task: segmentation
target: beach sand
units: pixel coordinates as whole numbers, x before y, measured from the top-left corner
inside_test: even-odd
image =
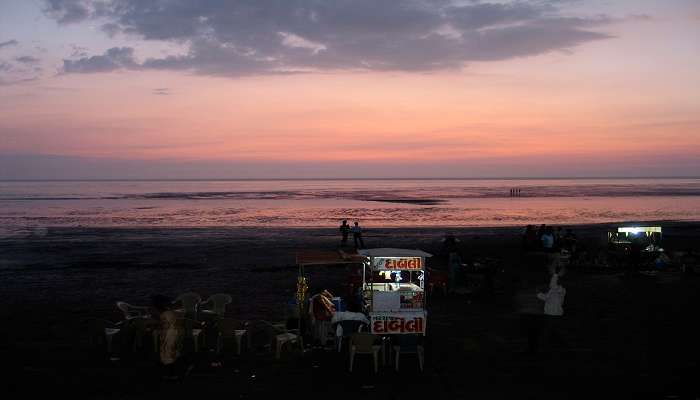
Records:
[[[336,398],[403,398],[425,396],[436,398],[567,398],[578,397],[665,398],[698,393],[700,349],[697,319],[700,296],[698,277],[669,268],[653,276],[624,277],[618,271],[586,265],[568,272],[563,281],[567,292],[562,330],[568,345],[563,349],[546,348],[537,356],[525,355],[526,339],[513,299],[518,290],[535,290],[547,284],[546,274],[537,265],[537,256],[522,257],[520,228],[379,229],[370,227],[365,234],[366,247],[419,248],[437,255],[431,264],[442,269],[441,240],[448,230],[458,236],[462,250],[478,260],[497,260],[494,296],[436,294],[430,297],[425,372],[420,374],[411,355],[402,359],[402,372],[396,375],[389,366],[374,377],[361,358],[354,374],[347,373],[347,355],[328,352],[289,353],[281,361],[248,355],[225,361],[223,367],[211,368],[206,354],[198,359],[192,374],[182,382],[165,382],[151,359],[139,357],[112,362],[99,357],[89,345],[84,322],[87,318],[121,319],[114,303],[120,300],[146,306],[152,294],[174,296],[191,290],[205,296],[222,292],[235,297],[229,313],[237,319],[283,321],[286,302],[294,297],[296,273],[295,252],[300,249],[337,249],[339,242],[337,229],[171,228],[50,228],[22,237],[0,239],[0,279],[2,290],[0,349],[11,397],[25,397],[36,393],[68,394],[73,398],[152,398],[156,396],[199,398],[222,396],[233,398],[293,397],[323,393]],[[664,223],[664,245],[670,252],[700,247],[700,223]],[[602,250],[606,242],[608,225],[573,226],[582,247],[592,254]],[[328,267],[311,272],[311,287],[336,289],[346,279],[343,267]]]

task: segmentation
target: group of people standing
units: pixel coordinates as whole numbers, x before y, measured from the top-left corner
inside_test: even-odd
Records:
[[[523,249],[526,251],[543,251],[547,253],[553,253],[563,249],[568,251],[573,254],[575,252],[577,239],[572,230],[568,228],[564,231],[561,227],[557,227],[556,231],[552,226],[548,226],[544,223],[536,230],[534,225],[528,225],[523,236]]]
[[[365,247],[362,235],[362,230],[360,226],[358,221],[354,221],[353,227],[349,225],[347,220],[343,220],[341,225],[339,229],[341,233],[341,245],[346,247],[348,240],[349,234],[352,233],[355,247],[360,249]]]

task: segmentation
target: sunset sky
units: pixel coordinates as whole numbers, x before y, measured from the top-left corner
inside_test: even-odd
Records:
[[[0,179],[55,178],[482,177],[611,176],[698,176],[700,169],[700,0],[562,0],[558,1],[346,0],[228,0],[0,0]]]

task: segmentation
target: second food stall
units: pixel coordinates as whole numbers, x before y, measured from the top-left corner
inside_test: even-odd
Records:
[[[388,248],[361,249],[357,253],[365,257],[364,264],[362,294],[364,303],[364,307],[370,321],[371,333],[384,335],[391,334],[417,334],[424,335],[426,330],[427,315],[425,291],[426,279],[426,259],[433,255],[420,250]]]

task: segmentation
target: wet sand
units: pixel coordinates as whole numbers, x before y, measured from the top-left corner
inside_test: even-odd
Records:
[[[146,306],[152,293],[173,296],[192,290],[204,296],[223,291],[235,297],[230,316],[244,320],[284,320],[284,303],[293,297],[296,273],[294,253],[299,248],[337,249],[339,238],[336,229],[170,228],[49,228],[25,237],[0,239],[0,279],[4,301],[0,309],[0,352],[8,370],[12,396],[24,396],[38,392],[67,393],[73,398],[151,398],[159,396],[198,398],[220,396],[239,398],[325,394],[338,398],[398,398],[424,396],[439,398],[548,398],[595,397],[653,398],[698,393],[700,349],[700,332],[695,328],[700,297],[698,276],[668,269],[655,276],[624,277],[617,271],[584,265],[567,273],[564,284],[568,290],[562,329],[568,342],[565,349],[546,348],[537,357],[524,354],[526,339],[513,299],[519,289],[533,290],[547,282],[535,255],[522,256],[519,228],[449,228],[460,240],[462,250],[477,259],[495,259],[498,263],[494,296],[460,295],[430,297],[425,373],[419,374],[413,357],[402,358],[402,374],[395,374],[388,366],[375,377],[361,358],[354,374],[347,373],[347,355],[328,352],[289,353],[280,361],[247,355],[225,361],[223,367],[211,368],[206,354],[196,360],[196,368],[184,382],[163,382],[152,360],[138,356],[115,363],[100,358],[89,346],[84,321],[88,318],[120,319],[114,304],[119,300]],[[442,268],[441,240],[447,229],[368,229],[365,234],[366,246],[419,248],[439,255],[430,261],[435,268]],[[700,223],[664,223],[664,245],[670,252],[700,247]],[[574,226],[581,245],[592,255],[605,247],[607,225]],[[326,268],[311,274],[313,287],[333,287],[345,279],[343,268]]]

